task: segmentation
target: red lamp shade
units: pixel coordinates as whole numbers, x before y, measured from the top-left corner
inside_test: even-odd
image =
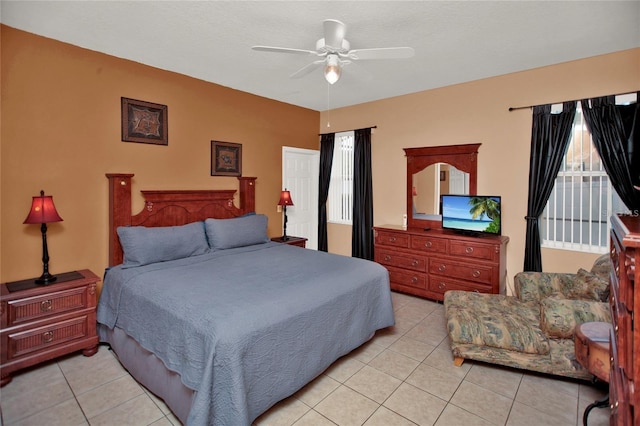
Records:
[[[57,212],[51,196],[45,196],[44,191],[40,190],[40,196],[34,196],[32,200],[32,205],[27,217],[23,223],[26,224],[39,224],[64,221]]]
[[[418,189],[414,186],[413,188],[412,186],[412,194],[413,196],[417,196],[418,195],[417,190]]]
[[[280,199],[278,203],[279,206],[292,206],[294,205],[291,198],[290,191],[286,190],[281,191]]]

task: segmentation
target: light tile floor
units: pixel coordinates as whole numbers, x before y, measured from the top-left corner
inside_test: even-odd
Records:
[[[393,292],[396,326],[377,333],[372,340],[336,362],[323,374],[291,397],[279,403],[256,420],[256,426],[281,425],[311,426],[334,425],[348,426],[353,425],[381,426],[402,425],[468,426],[493,425],[580,426],[585,406],[604,395],[603,391],[587,384],[466,361],[460,368],[453,365],[446,332],[442,305],[437,303]],[[151,394],[129,376],[106,346],[101,345],[98,354],[88,358],[77,354],[16,374],[11,382],[0,390],[1,425],[11,426],[16,425],[176,425],[180,424],[163,402]],[[594,409],[589,416],[589,426],[608,425],[608,409]]]

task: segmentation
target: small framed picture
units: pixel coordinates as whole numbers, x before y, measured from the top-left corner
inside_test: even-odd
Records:
[[[241,176],[242,172],[242,145],[238,143],[234,143],[217,141],[211,141],[211,176]]]
[[[447,177],[446,179],[446,171],[440,171],[440,181],[446,181]]]
[[[122,141],[129,142],[144,143],[162,145],[168,145],[168,117],[167,106],[133,99],[121,97],[122,131]]]

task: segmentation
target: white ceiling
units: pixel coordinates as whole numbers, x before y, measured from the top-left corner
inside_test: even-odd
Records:
[[[628,49],[640,46],[640,1],[278,1],[19,1],[1,0],[0,21],[9,26],[83,47],[280,101],[319,111],[356,104]],[[289,75],[311,62],[313,57],[253,51],[251,45],[264,45],[314,50],[316,39],[322,38],[322,22],[326,19],[339,19],[347,25],[346,35],[352,49],[406,46],[415,48],[415,57],[409,59],[357,62],[345,67],[341,79],[329,88],[320,68],[300,79],[291,79]]]

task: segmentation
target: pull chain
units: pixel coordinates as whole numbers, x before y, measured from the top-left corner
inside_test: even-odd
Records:
[[[330,86],[331,86],[328,82],[327,85],[327,124],[327,128],[330,128]]]

